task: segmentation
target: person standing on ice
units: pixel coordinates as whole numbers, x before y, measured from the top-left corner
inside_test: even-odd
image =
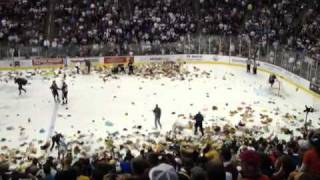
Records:
[[[77,74],[80,74],[80,65],[81,67],[80,62],[77,62],[75,66]]]
[[[153,112],[155,116],[155,127],[157,130],[158,124],[161,129],[162,127],[160,121],[161,114],[161,110],[158,106],[158,104],[156,104],[156,106],[153,111]]]
[[[62,104],[67,104],[68,102],[68,86],[65,81],[63,81],[62,88],[61,87],[62,93]]]
[[[91,68],[91,64],[90,60],[86,60],[85,62],[87,69],[87,73],[90,74]]]
[[[251,62],[249,58],[248,57],[247,64],[247,72],[250,73],[251,69]]]
[[[270,74],[269,78],[269,82],[271,86],[272,88],[274,83],[277,79],[277,78],[275,74]]]
[[[130,75],[134,74],[134,68],[133,63],[131,60],[128,64],[128,75]]]
[[[50,87],[51,90],[54,98],[55,102],[60,102],[59,95],[58,91],[59,89],[55,81],[55,79],[52,83],[52,85]]]
[[[63,138],[63,135],[60,133],[55,134],[57,135],[52,136],[52,142],[51,146],[50,151],[52,151],[55,145],[56,143],[58,148],[59,148],[61,139]]]
[[[19,95],[21,95],[21,91],[24,91],[26,94],[26,89],[23,88],[23,86],[27,84],[27,79],[20,77],[16,78],[14,78],[14,82],[18,84]]]
[[[255,60],[254,59],[253,68],[253,74],[256,75],[257,73],[257,64]]]
[[[203,125],[202,123],[204,119],[203,115],[199,112],[195,115],[195,116],[194,118],[196,122],[195,125],[195,129],[194,134],[197,135],[197,131],[199,127],[200,129],[200,133],[201,131],[202,136],[204,136]]]

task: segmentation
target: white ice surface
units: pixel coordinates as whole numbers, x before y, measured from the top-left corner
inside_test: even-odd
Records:
[[[97,73],[89,75],[79,75],[74,79],[68,76],[67,81],[69,85],[69,104],[64,106],[54,103],[49,87],[53,78],[44,81],[42,76],[35,76],[26,87],[28,93],[18,96],[17,85],[12,82],[6,83],[0,81],[0,140],[0,147],[5,145],[11,148],[18,148],[22,143],[34,141],[37,145],[39,140],[45,141],[54,132],[59,132],[67,136],[69,140],[79,131],[83,134],[88,135],[85,141],[90,144],[98,144],[97,139],[106,137],[108,133],[112,133],[117,131],[121,134],[129,134],[133,132],[132,126],[141,125],[144,133],[154,131],[154,118],[152,110],[157,103],[162,109],[161,122],[163,126],[161,133],[171,130],[174,122],[178,120],[178,114],[193,115],[200,111],[205,115],[205,126],[216,124],[220,125],[228,123],[234,125],[238,124],[241,118],[239,113],[232,117],[229,112],[241,107],[251,106],[254,110],[254,123],[247,122],[246,126],[257,128],[264,126],[260,122],[259,113],[267,114],[274,119],[268,126],[270,131],[265,133],[265,137],[273,132],[281,136],[280,131],[281,126],[291,129],[295,129],[302,126],[305,115],[303,111],[305,105],[310,105],[319,100],[305,92],[281,80],[281,97],[276,96],[276,90],[271,90],[267,82],[268,74],[260,72],[256,76],[247,73],[243,68],[220,65],[191,65],[187,66],[191,71],[194,66],[211,73],[211,77],[192,77],[193,80],[189,81],[190,77],[183,81],[172,81],[166,77],[159,80],[149,80],[132,76],[122,75],[119,79],[109,80],[104,83]],[[313,127],[319,127],[320,112],[309,114]],[[296,121],[288,121],[282,117],[286,112],[298,117]],[[279,115],[274,115],[273,110],[279,107]],[[26,128],[24,133],[20,134],[20,127]],[[213,111],[212,106],[217,106],[219,110]],[[105,122],[111,122],[113,126],[108,126]],[[61,78],[58,78],[58,85],[60,85]],[[39,129],[45,129],[42,134]],[[13,130],[6,129],[13,126]],[[129,131],[122,131],[125,127]],[[224,75],[227,80],[222,80]],[[275,104],[269,103],[269,101],[275,102]],[[52,125],[53,131],[49,130]],[[31,119],[30,124],[27,118]]]

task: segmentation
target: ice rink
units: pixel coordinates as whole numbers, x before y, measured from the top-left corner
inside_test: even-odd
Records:
[[[2,151],[12,148],[26,148],[30,142],[37,146],[42,144],[51,136],[58,132],[66,135],[66,141],[81,140],[88,144],[103,145],[103,140],[108,134],[119,135],[119,141],[126,137],[134,136],[139,128],[133,128],[141,125],[140,135],[147,136],[151,132],[155,132],[154,125],[154,116],[152,111],[157,103],[162,110],[161,122],[163,126],[160,132],[164,134],[172,129],[174,123],[183,124],[190,120],[188,116],[196,114],[199,110],[205,116],[204,127],[210,127],[217,125],[222,126],[226,124],[237,125],[241,120],[247,128],[258,131],[257,137],[262,136],[266,137],[273,134],[277,134],[282,138],[288,138],[281,129],[287,128],[297,135],[301,134],[296,129],[303,126],[305,117],[303,111],[305,105],[313,106],[320,99],[290,84],[286,80],[280,79],[280,96],[277,95],[277,83],[272,90],[268,83],[268,73],[260,72],[256,75],[248,74],[243,67],[236,67],[221,65],[189,64],[185,67],[191,71],[191,75],[184,80],[176,80],[164,78],[150,80],[135,76],[119,75],[119,79],[109,79],[105,82],[100,78],[101,74],[94,72],[89,75],[76,75],[68,76],[66,81],[69,86],[69,105],[62,105],[54,102],[49,88],[53,79],[56,79],[60,87],[62,77],[55,78],[51,75],[35,75],[28,80],[30,84],[26,85],[27,93],[19,96],[17,86],[12,80],[7,83],[3,81],[0,82],[0,146]],[[316,112],[309,115],[309,119],[312,120],[312,127],[319,127],[320,112]],[[7,72],[3,71],[0,76],[2,80],[7,78]],[[191,130],[185,132],[185,136],[193,136]],[[24,76],[28,76],[27,71],[22,71]],[[197,71],[194,67],[200,68]]]

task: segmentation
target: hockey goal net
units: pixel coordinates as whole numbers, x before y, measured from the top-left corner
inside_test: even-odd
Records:
[[[313,107],[315,112],[320,112],[320,101],[318,97],[314,97],[313,100]]]
[[[281,96],[280,91],[281,93],[281,82],[278,80],[276,80],[272,87],[272,94],[273,94],[277,96]]]

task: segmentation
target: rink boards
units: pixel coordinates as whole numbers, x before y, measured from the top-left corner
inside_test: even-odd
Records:
[[[148,63],[158,62],[165,61],[186,62],[190,64],[204,64],[221,65],[232,66],[245,67],[246,65],[247,58],[231,56],[212,55],[186,54],[180,55],[161,55],[139,56],[118,56],[96,57],[60,58],[45,58],[23,59],[18,59],[6,60],[0,61],[0,70],[18,70],[40,68],[57,68],[66,66],[73,67],[78,63],[82,66],[84,66],[84,62],[88,60],[95,66],[110,66],[114,63],[117,64],[121,63],[125,64],[131,59],[133,59],[136,65]],[[282,68],[269,63],[257,61],[258,63],[258,71],[268,73],[273,73],[282,79],[286,81],[292,85],[320,99],[320,95],[310,90],[309,91],[310,82]]]

